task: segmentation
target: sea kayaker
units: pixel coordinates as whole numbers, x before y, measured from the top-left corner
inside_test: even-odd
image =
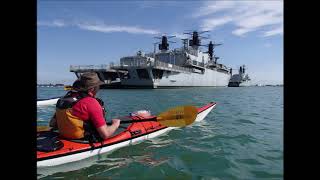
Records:
[[[106,121],[104,117],[105,113],[103,105],[103,101],[95,97],[100,88],[100,85],[104,84],[99,78],[95,72],[86,72],[81,75],[73,84],[73,90],[69,91],[66,95],[58,100],[56,107],[56,111],[54,116],[51,120],[49,125],[59,131],[59,135],[63,138],[70,139],[81,139],[88,140],[91,142],[97,142],[107,138],[111,136],[117,129],[119,127],[120,121],[119,119],[112,119],[113,124],[107,127]]]

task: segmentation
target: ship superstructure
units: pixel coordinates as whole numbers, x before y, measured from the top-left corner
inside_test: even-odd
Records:
[[[225,66],[225,65],[217,63],[218,57],[215,57],[214,52],[214,48],[220,44],[215,44],[210,41],[207,52],[202,52],[200,49],[200,32],[195,31],[190,34],[193,38],[189,39],[182,39],[183,43],[183,47],[170,50],[169,49],[168,37],[164,35],[161,38],[161,43],[159,43],[159,52],[155,52],[146,54],[140,51],[136,55],[132,56],[122,57],[120,60],[120,65],[114,69],[120,70],[129,72],[121,80],[121,85],[129,87],[147,87],[151,88],[168,87],[208,86],[227,86],[231,76],[230,69]]]

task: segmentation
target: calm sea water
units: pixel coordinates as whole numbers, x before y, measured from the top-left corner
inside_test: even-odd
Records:
[[[122,148],[97,159],[89,159],[78,165],[62,169],[67,172],[59,172],[39,178],[48,179],[64,178],[73,179],[189,179],[283,179],[283,87],[248,87],[230,88],[224,87],[222,88],[201,88],[130,90],[101,90],[97,96],[104,100],[107,108],[107,119],[125,115],[137,110],[149,109],[153,114],[157,114],[171,107],[188,104],[202,106],[212,101],[217,102],[217,106],[208,115],[205,120],[182,129],[173,130],[163,136],[135,145]],[[38,88],[38,98],[45,98],[59,96],[67,93],[61,88]],[[38,108],[38,116],[37,121],[39,125],[46,125],[54,112],[54,107]]]

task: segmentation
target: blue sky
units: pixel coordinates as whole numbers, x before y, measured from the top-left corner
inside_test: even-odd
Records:
[[[283,1],[221,1],[149,1],[38,1],[37,11],[37,83],[58,83],[71,84],[75,79],[75,75],[69,71],[69,65],[90,65],[109,64],[109,62],[119,62],[120,57],[135,54],[138,50],[153,51],[153,43],[157,41],[154,37],[164,33],[182,38],[184,30],[211,30],[207,35],[215,42],[224,44],[215,49],[216,55],[220,57],[219,62],[235,69],[244,63],[253,83],[283,83]],[[175,38],[176,44],[170,44],[170,48],[180,47],[182,43],[179,38]]]

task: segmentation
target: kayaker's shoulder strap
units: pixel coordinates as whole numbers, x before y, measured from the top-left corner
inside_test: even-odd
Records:
[[[106,114],[106,109],[105,109],[103,100],[99,98],[95,98],[99,103],[103,111],[103,115],[105,118]]]
[[[65,96],[61,98],[57,101],[56,108],[62,109],[66,109],[71,108],[80,100],[90,95],[86,94],[88,93],[82,92],[76,92],[76,93],[73,91],[69,91]]]
[[[103,108],[104,104],[103,100],[99,98],[95,98]]]

